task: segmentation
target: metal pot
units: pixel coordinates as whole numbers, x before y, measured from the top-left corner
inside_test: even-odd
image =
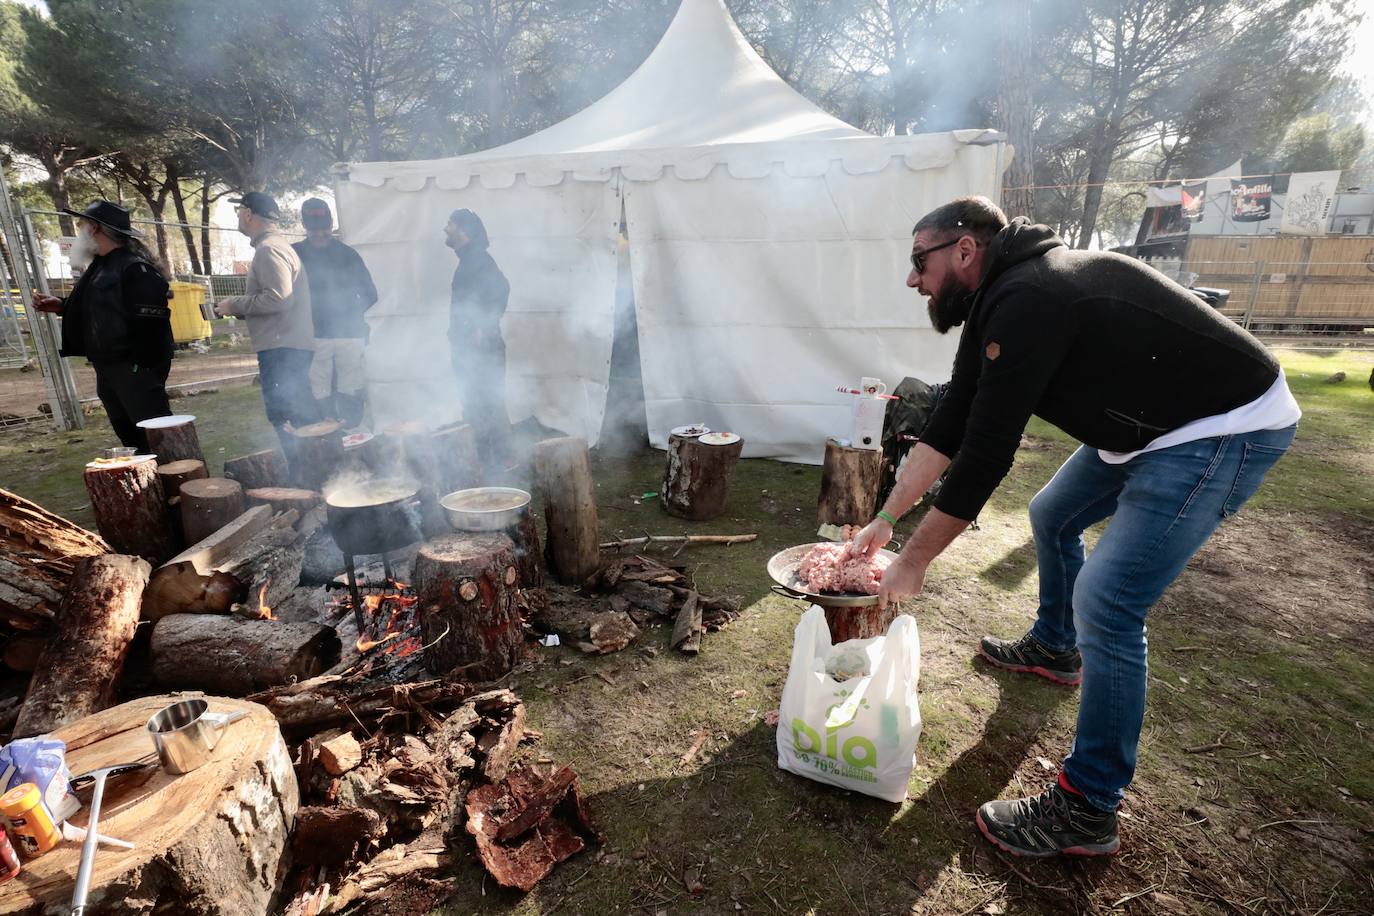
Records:
[[[455,530],[469,532],[503,531],[522,522],[527,513],[531,499],[530,493],[520,489],[504,487],[481,487],[462,490],[446,495],[440,501],[449,523]],[[485,505],[498,504],[498,508],[481,508]]]
[[[336,543],[346,556],[385,554],[422,540],[417,521],[417,488],[411,483],[393,479],[384,479],[365,485],[362,500],[355,492],[343,505],[326,498],[327,520]],[[380,494],[404,491],[402,495],[372,503],[365,502],[365,493],[368,488]]]
[[[210,713],[205,699],[193,699],[179,702],[166,707],[148,719],[146,728],[152,739],[162,766],[171,773],[185,774],[209,762],[225,727],[231,723],[249,715],[247,710],[238,710],[232,713]]]

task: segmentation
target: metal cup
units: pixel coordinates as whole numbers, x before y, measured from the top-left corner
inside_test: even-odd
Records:
[[[248,711],[240,710],[230,713],[209,713],[207,701],[201,699],[189,699],[170,705],[150,717],[146,726],[164,769],[177,774],[187,773],[209,762],[225,726],[248,715]]]

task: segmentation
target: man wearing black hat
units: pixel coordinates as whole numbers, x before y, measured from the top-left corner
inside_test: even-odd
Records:
[[[268,419],[276,429],[293,476],[296,470],[295,440],[284,431],[288,423],[298,428],[321,419],[309,385],[309,372],[313,354],[313,328],[310,291],[299,256],[276,227],[281,214],[273,198],[262,192],[249,192],[236,199],[239,231],[249,238],[256,251],[246,279],[245,295],[221,299],[215,306],[216,315],[246,318],[253,348],[257,354],[262,392]]]
[[[369,330],[363,316],[367,309],[377,301],[377,292],[369,271],[357,251],[333,236],[332,214],[327,203],[319,198],[310,198],[302,204],[301,217],[308,238],[293,245],[305,269],[311,292],[315,353],[310,373],[311,390],[323,415],[341,420],[347,428],[357,427],[363,416],[365,387],[364,348]]]
[[[42,295],[34,296],[35,308],[63,316],[61,356],[86,356],[95,371],[98,394],[113,428],[123,445],[147,452],[146,435],[137,422],[171,414],[165,387],[174,347],[169,304],[169,285],[154,257],[138,240],[139,234],[131,228],[129,210],[102,199],[89,205],[83,212],[63,211],[78,218],[78,235],[70,255],[72,266],[83,271],[71,293],[64,298]]]

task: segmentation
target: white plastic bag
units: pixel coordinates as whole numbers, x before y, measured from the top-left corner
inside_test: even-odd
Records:
[[[811,779],[899,803],[905,798],[921,727],[917,690],[919,670],[919,640],[915,618],[899,614],[884,636],[844,642],[832,647],[823,609],[813,604],[797,624],[788,677],[783,692],[777,734],[780,768]],[[869,655],[868,674],[839,682],[826,670],[854,670],[852,659],[856,649]],[[845,664],[835,665],[835,657],[845,657]]]

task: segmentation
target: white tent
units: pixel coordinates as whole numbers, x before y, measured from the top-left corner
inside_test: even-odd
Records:
[[[456,259],[443,245],[442,228],[453,208],[477,211],[487,225],[493,255],[512,283],[506,320],[509,411],[595,442],[603,424],[611,352],[617,240],[622,208],[626,214],[650,441],[662,447],[672,426],[698,421],[744,435],[748,454],[816,462],[827,436],[845,434],[850,403],[834,388],[869,374],[894,384],[906,375],[947,378],[956,341],[930,330],[921,298],[903,286],[912,224],[926,211],[960,194],[998,195],[1005,148],[1002,134],[981,130],[901,137],[874,137],[828,115],[786,85],[753,51],[719,0],[685,0],[655,51],[626,81],[597,103],[552,127],[507,145],[462,157],[427,161],[356,163],[341,168],[337,194],[343,238],[360,249],[383,297],[370,314],[369,387],[375,416],[441,422],[460,413],[446,347],[448,284]]]

